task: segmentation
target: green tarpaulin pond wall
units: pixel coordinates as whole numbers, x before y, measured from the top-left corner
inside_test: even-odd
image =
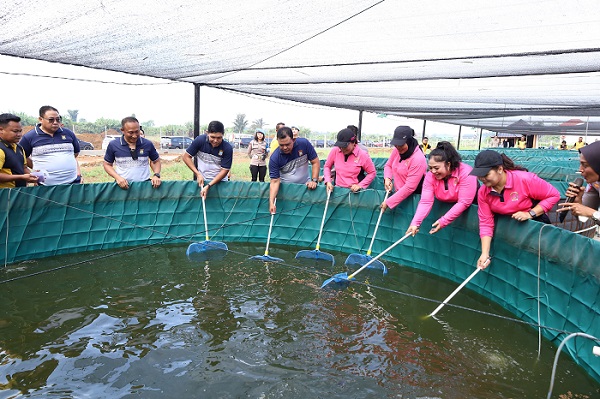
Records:
[[[179,182],[165,182],[156,191],[147,183],[133,183],[127,192],[110,183],[0,190],[1,255],[5,264],[60,254],[164,242],[204,241],[204,225],[197,183]],[[525,321],[537,323],[538,251],[540,255],[541,325],[571,332],[581,331],[600,338],[599,300],[600,296],[600,242],[555,227],[534,222],[520,223],[500,216],[492,248],[493,264],[469,283],[468,288],[498,303]],[[459,283],[471,274],[480,252],[477,210],[475,205],[449,227],[432,236],[423,231],[391,251],[383,258],[432,273]],[[268,183],[229,182],[217,185],[211,190],[206,202],[210,239],[227,242],[265,242],[270,218],[268,211]],[[336,188],[330,202],[321,248],[351,253],[366,251],[379,213],[378,207],[385,193],[374,189],[351,195],[346,189]],[[325,189],[322,185],[310,192],[302,185],[281,185],[271,242],[314,249],[324,207]],[[420,196],[412,196],[395,209],[384,214],[373,250],[375,256],[405,233]],[[600,360],[592,355],[593,342],[581,339],[567,343],[566,349],[596,380],[600,381]],[[449,205],[437,203],[423,225],[430,225]],[[543,329],[544,335],[558,345],[566,334]]]

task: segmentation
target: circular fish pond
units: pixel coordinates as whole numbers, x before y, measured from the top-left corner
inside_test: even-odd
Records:
[[[328,251],[335,256],[336,263],[293,258],[299,249],[274,245],[269,254],[286,260],[284,264],[264,263],[247,257],[264,253],[264,245],[232,243],[224,259],[194,262],[185,256],[187,246],[175,245],[82,253],[19,263],[0,272],[1,281],[58,267],[62,269],[0,284],[0,397],[81,398],[369,398],[544,398],[548,392],[555,347],[544,340],[540,360],[537,356],[537,331],[528,325],[450,306],[454,304],[511,317],[506,311],[465,288],[434,318],[425,318],[438,304],[411,295],[442,300],[458,285],[413,269],[385,262],[390,273],[384,278],[380,270],[364,270],[348,288],[320,289],[324,280],[345,269],[346,254]],[[563,353],[559,362],[553,397],[574,398],[600,397],[600,386]]]

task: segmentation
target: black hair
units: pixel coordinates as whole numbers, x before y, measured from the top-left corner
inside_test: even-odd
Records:
[[[123,118],[121,122],[121,127],[124,128],[125,124],[128,123],[139,123],[138,119],[132,116],[128,116],[128,117]],[[140,129],[141,131],[141,126]]]
[[[40,117],[44,117],[45,113],[49,111],[54,111],[58,113],[60,112],[55,108],[51,106],[47,105],[44,106],[40,107],[39,111],[39,115]]]
[[[450,163],[450,170],[453,171],[457,169],[460,165],[462,159],[460,155],[450,142],[446,141],[439,141],[435,149],[431,151],[429,155],[429,159],[433,159],[434,161],[439,162]]]
[[[277,132],[277,139],[283,139],[287,137],[289,137],[293,139],[293,133],[291,129],[289,127],[283,126]]]
[[[353,131],[355,135],[358,135],[358,127],[357,127],[354,125],[349,125],[348,124],[347,129],[349,129]]]
[[[262,140],[264,141],[266,136],[265,135],[263,132],[257,132],[259,131],[255,132],[254,139],[254,140],[259,141],[258,138],[258,136],[257,136],[259,133],[263,135],[263,136]]]
[[[207,131],[209,133],[220,133],[224,134],[224,124],[219,121],[212,121],[208,124]]]
[[[3,113],[5,114],[0,114],[0,126],[4,127],[8,125],[10,121],[14,122],[18,122],[17,123],[21,121],[21,118],[13,114],[7,113]]]

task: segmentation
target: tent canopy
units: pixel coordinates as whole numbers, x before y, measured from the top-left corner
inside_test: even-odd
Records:
[[[576,118],[585,121],[588,133],[591,122],[600,122],[600,16],[596,0],[576,0],[568,4],[555,0],[539,1],[507,0],[500,2],[429,0],[414,2],[376,0],[333,1],[309,0],[301,1],[259,0],[248,2],[229,0],[187,0],[136,2],[113,0],[61,0],[50,4],[37,0],[6,0],[1,15],[0,54],[70,64],[205,85],[222,89],[307,103],[446,122],[500,131],[522,118],[546,129]],[[564,125],[559,134],[581,134]]]

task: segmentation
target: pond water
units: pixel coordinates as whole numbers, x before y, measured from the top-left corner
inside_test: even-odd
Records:
[[[246,259],[250,255],[263,255],[264,245],[229,243],[230,251],[222,261],[192,262],[185,257],[185,245],[152,246],[127,252],[121,250],[90,252],[21,263],[0,271],[0,281],[113,253],[115,255],[0,285],[0,398],[25,397],[62,398],[445,398],[546,398],[556,348],[544,340],[541,359],[537,359],[537,331],[526,325],[446,306],[436,319],[425,318],[438,304],[353,282],[346,290],[320,290],[323,280],[344,269],[345,254],[328,251],[336,257],[336,266],[293,257],[300,248],[272,246],[269,254],[286,260],[285,266]],[[367,279],[372,284],[441,301],[458,285],[413,269],[388,263],[389,275],[367,270],[359,275],[359,280]],[[559,362],[553,397],[573,398],[600,397],[600,387],[564,353]],[[452,302],[463,306],[510,316],[499,307],[465,288]]]

